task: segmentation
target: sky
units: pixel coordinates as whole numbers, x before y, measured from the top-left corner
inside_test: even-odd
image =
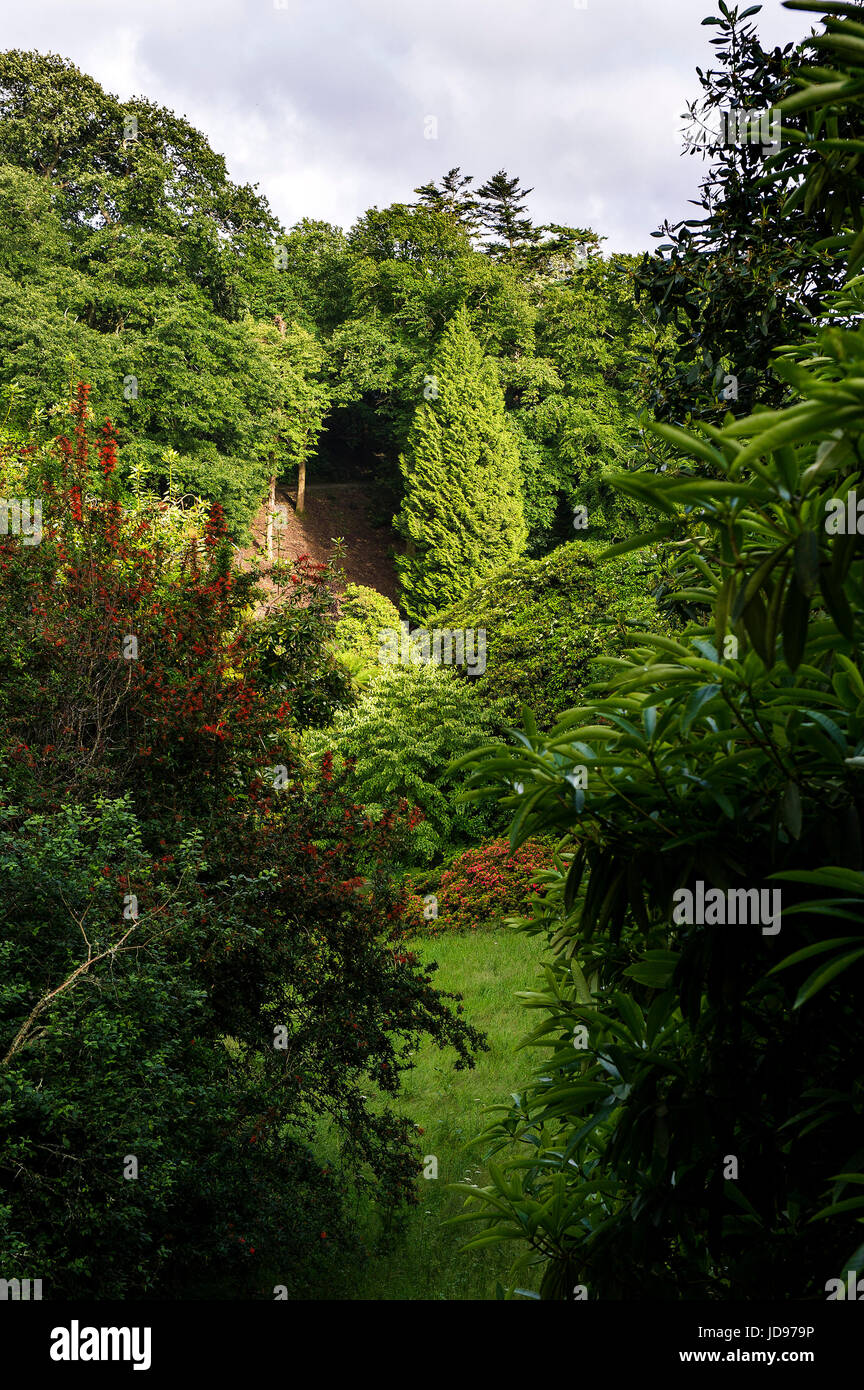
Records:
[[[703,166],[700,155],[682,155],[682,111],[700,93],[695,68],[710,66],[712,29],[700,21],[716,11],[717,0],[33,0],[16,5],[4,0],[3,46],[60,53],[123,100],[143,95],[187,117],[225,158],[233,180],[257,185],[286,227],[307,216],[349,227],[368,207],[414,201],[413,189],[458,165],[479,184],[502,168],[534,190],[527,201],[533,221],[592,228],[605,239],[606,252],[647,250],[659,225],[689,216]],[[756,20],[764,46],[801,40],[819,17],[784,10],[779,0],[766,0]]]

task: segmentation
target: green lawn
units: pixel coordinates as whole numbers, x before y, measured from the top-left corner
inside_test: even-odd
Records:
[[[503,929],[494,932],[444,937],[422,942],[421,955],[440,964],[434,982],[441,988],[463,994],[466,1019],[486,1034],[490,1051],[479,1055],[474,1071],[454,1071],[452,1051],[442,1052],[427,1042],[419,1049],[414,1070],[406,1074],[397,1106],[423,1128],[422,1153],[438,1157],[438,1180],[419,1180],[420,1204],[409,1211],[401,1231],[385,1237],[379,1220],[369,1210],[361,1217],[370,1260],[351,1281],[352,1297],[365,1300],[469,1300],[495,1298],[495,1281],[502,1279],[516,1251],[510,1244],[460,1255],[459,1247],[475,1227],[443,1228],[443,1220],[462,1211],[463,1195],[446,1190],[449,1182],[487,1179],[481,1165],[482,1150],[469,1150],[468,1145],[490,1122],[485,1107],[506,1101],[512,1091],[520,1090],[538,1053],[536,1049],[517,1051],[517,1045],[530,1029],[531,1015],[519,1006],[515,992],[532,986],[542,949],[541,941]]]

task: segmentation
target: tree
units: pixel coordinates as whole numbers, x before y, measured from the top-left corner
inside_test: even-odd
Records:
[[[462,304],[487,357],[495,361],[522,463],[525,517],[532,553],[540,554],[573,535],[573,506],[588,506],[591,534],[618,539],[638,516],[638,507],[609,487],[606,475],[640,453],[637,416],[644,393],[644,364],[663,329],[656,329],[633,303],[631,257],[602,257],[596,232],[556,224],[540,229],[542,240],[516,243],[513,256],[499,259],[477,250],[447,204],[450,194],[430,184],[419,205],[373,209],[360,218],[348,237],[345,254],[319,255],[322,234],[306,231],[294,246],[295,231],[288,238],[292,277],[305,304],[305,277],[326,261],[331,290],[317,330],[325,347],[332,404],[319,451],[324,463],[376,480],[382,511],[399,512],[404,483],[398,466],[417,407],[431,380],[430,362],[443,329]],[[458,191],[465,177],[456,169],[439,182]],[[329,316],[337,303],[343,307],[337,323]]]
[[[255,279],[250,306],[254,317],[261,318],[278,313],[288,321],[295,321],[323,336],[332,331],[350,311],[349,255],[346,234],[342,229],[322,221],[304,218],[279,237],[271,261]]]
[[[250,304],[263,304],[262,316],[294,311],[274,263],[273,243],[279,227],[260,195],[228,180],[224,161],[188,122],[143,99],[124,104],[58,56],[14,51],[0,55],[0,180],[3,196],[0,278],[0,382],[19,381],[21,409],[55,411],[68,403],[71,382],[85,378],[92,386],[91,407],[115,421],[124,463],[152,482],[164,472],[164,455],[173,449],[178,487],[219,501],[239,536],[264,495],[280,405],[277,381],[243,324]]]
[[[419,263],[430,267],[453,258],[470,250],[470,241],[464,228],[456,222],[445,207],[415,206],[398,203],[384,209],[372,208],[359,219],[349,233],[348,245],[355,254],[376,261]]]
[[[466,593],[477,581],[520,554],[526,538],[521,489],[521,472],[515,441],[506,418],[503,396],[492,364],[485,359],[463,305],[447,325],[431,364],[425,398],[417,408],[404,455],[399,458],[406,490],[397,525],[408,542],[408,553],[397,560],[406,610],[418,619]]]
[[[471,236],[477,230],[479,203],[469,187],[475,181],[472,175],[462,175],[461,170],[458,166],[449,170],[442,178],[439,186],[433,181],[414,189],[425,206],[433,210],[446,212],[460,223]]]
[[[633,257],[588,254],[584,263],[559,276],[540,277],[531,293],[536,313],[534,354],[505,359],[501,364],[501,378],[511,416],[527,443],[523,451],[526,509],[533,553],[542,553],[561,541],[580,537],[622,539],[643,521],[638,504],[609,481],[613,473],[643,460],[640,444],[640,407],[645,405],[644,361],[653,352],[658,331],[644,321],[633,299]],[[574,532],[575,508],[585,508],[583,528]]]
[[[601,245],[603,239],[590,229],[579,229],[559,224],[548,224],[536,229],[539,236],[528,244],[522,244],[516,250],[515,259],[520,271],[535,286],[568,283],[592,262],[602,258]]]
[[[255,325],[253,335],[278,378],[278,405],[273,419],[281,460],[280,474],[296,466],[298,474],[297,512],[303,514],[307,463],[314,454],[330,401],[330,394],[323,380],[324,352],[315,336],[301,325],[289,324],[278,314],[273,322]],[[274,499],[276,474],[271,477],[271,506]]]
[[[526,199],[533,189],[521,188],[518,177],[509,178],[502,169],[477,190],[481,225],[492,234],[492,239],[486,243],[486,249],[496,255],[505,255],[512,261],[517,244],[537,242],[541,234],[534,227],[529,217],[525,215]]]
[[[783,116],[784,133],[778,153],[753,140],[731,139],[721,120],[723,112],[775,112],[770,125],[775,129],[778,104],[792,93],[804,59],[791,45],[766,51],[749,16],[762,7],[752,6],[742,13],[721,3],[719,16],[702,21],[718,31],[712,42],[717,67],[697,69],[703,97],[690,105],[690,156],[701,154],[711,161],[696,204],[703,214],[653,233],[660,243],[654,255],[645,255],[636,277],[637,294],[659,326],[671,329],[659,342],[648,401],[657,418],[685,423],[689,417],[722,420],[725,413],[746,414],[757,402],[773,407],[781,402],[787,387],[771,371],[771,356],[780,345],[796,340],[838,279],[829,249],[822,244],[832,234],[830,199],[803,200],[801,175],[814,152],[802,144],[796,130],[802,122],[792,110]],[[858,135],[841,113],[838,119],[837,137]]]

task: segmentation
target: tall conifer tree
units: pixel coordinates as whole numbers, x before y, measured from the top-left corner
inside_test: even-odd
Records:
[[[526,211],[526,199],[533,189],[520,187],[519,177],[508,178],[505,170],[501,170],[476,191],[480,209],[480,222],[492,235],[492,239],[485,244],[485,249],[494,256],[512,261],[516,246],[522,244],[535,244],[540,238],[540,230],[534,227]]]
[[[469,188],[474,181],[472,175],[462,175],[461,170],[458,166],[449,170],[442,178],[439,186],[433,181],[414,189],[419,196],[422,204],[436,211],[448,213],[461,223],[472,236],[477,231],[479,203]]]
[[[477,582],[520,555],[527,535],[523,512],[521,468],[515,438],[506,417],[503,394],[492,363],[486,360],[462,305],[445,328],[424,386],[424,399],[417,408],[400,465],[405,481],[405,493],[397,524],[408,542],[407,554],[398,560],[405,610],[417,621],[467,593]]]

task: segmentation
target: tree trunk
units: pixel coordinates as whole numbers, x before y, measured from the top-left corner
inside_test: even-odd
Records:
[[[298,466],[298,485],[296,509],[298,514],[302,514],[304,509],[306,481],[306,464],[304,459]]]
[[[273,564],[273,535],[276,481],[276,475],[272,475],[270,481],[267,517],[266,543],[267,557],[268,563]]]

